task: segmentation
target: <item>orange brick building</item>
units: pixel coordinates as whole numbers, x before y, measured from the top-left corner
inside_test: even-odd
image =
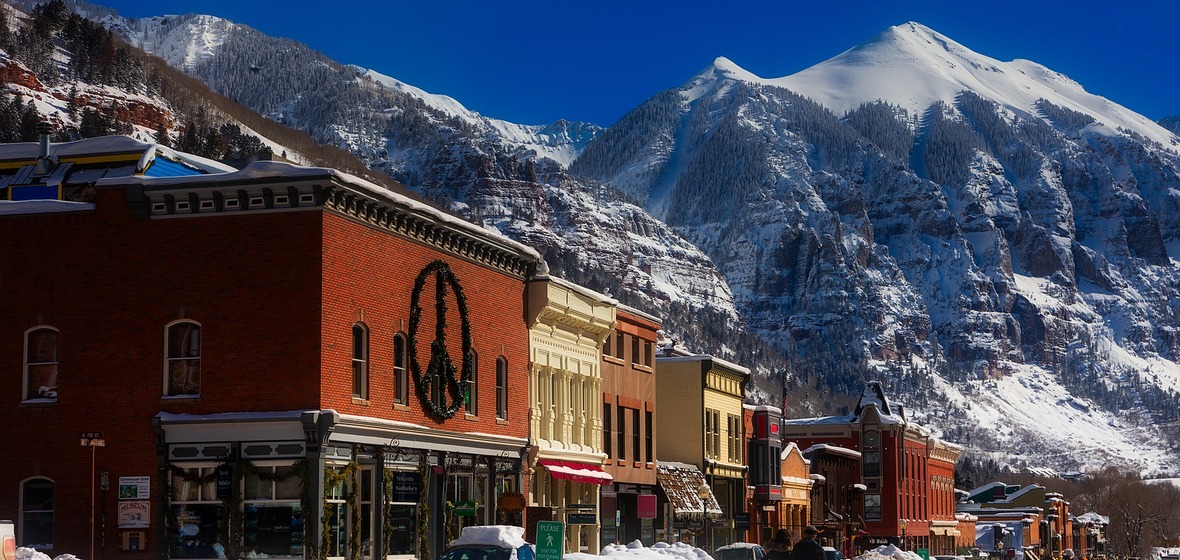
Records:
[[[524,283],[542,260],[534,250],[382,188],[332,170],[259,162],[240,172],[122,136],[53,145],[0,145],[0,283],[0,368],[13,374],[0,389],[0,417],[9,428],[10,460],[0,463],[0,517],[17,521],[18,545],[93,558],[202,558],[350,556],[434,556],[461,525],[519,521],[526,486],[521,461],[528,444],[528,330],[525,322]]]

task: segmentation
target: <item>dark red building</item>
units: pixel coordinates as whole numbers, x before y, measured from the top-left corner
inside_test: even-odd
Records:
[[[0,368],[14,374],[0,388],[0,417],[9,428],[7,460],[0,464],[0,517],[17,521],[18,545],[95,558],[379,557],[385,554],[432,557],[461,525],[520,521],[523,455],[528,438],[528,346],[523,285],[541,260],[535,251],[396,193],[333,170],[260,162],[239,171],[121,136],[56,145],[0,145],[0,284]]]
[[[901,406],[890,402],[879,382],[869,382],[851,415],[785,420],[783,438],[785,442],[794,442],[802,449],[825,444],[859,452],[859,482],[842,483],[844,488],[819,485],[818,497],[823,503],[812,503],[813,521],[829,527],[842,525],[862,527],[867,534],[857,538],[857,546],[869,547],[892,542],[901,544],[906,550],[929,549],[931,554],[954,554],[953,468],[961,451],[960,447],[937,439],[927,429],[908,420]],[[842,512],[858,499],[861,512],[848,512],[862,519],[848,519]],[[812,461],[813,471],[820,463]]]

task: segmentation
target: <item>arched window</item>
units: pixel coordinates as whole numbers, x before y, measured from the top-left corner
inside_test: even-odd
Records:
[[[54,481],[44,478],[34,478],[25,481],[21,487],[20,535],[19,540],[20,545],[42,551],[53,550],[54,524]]]
[[[478,353],[472,350],[469,357],[471,365],[471,376],[465,389],[465,406],[467,414],[472,415],[478,415],[478,375],[479,371],[478,362]]]
[[[508,369],[507,360],[502,356],[497,359],[496,370],[496,418],[506,420],[508,416],[507,391],[508,389]]]
[[[368,399],[368,360],[369,356],[368,329],[361,323],[355,323],[352,328],[353,349],[352,354],[352,397],[363,399]]]
[[[26,332],[25,340],[24,389],[24,399],[42,399],[56,401],[57,397],[58,352],[59,334],[57,330],[51,327],[36,327]]]
[[[178,321],[167,325],[166,333],[165,396],[199,396],[201,388],[201,325],[192,321]]]
[[[394,336],[394,402],[401,404],[407,404],[408,390],[408,378],[407,373],[408,369],[407,340],[405,334],[399,333]]]

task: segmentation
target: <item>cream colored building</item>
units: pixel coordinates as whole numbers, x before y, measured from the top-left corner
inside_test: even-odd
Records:
[[[656,361],[656,387],[660,413],[657,419],[657,437],[661,461],[675,461],[697,466],[702,472],[723,513],[711,522],[706,537],[698,545],[709,551],[738,540],[739,531],[734,529],[734,513],[746,512],[746,490],[744,481],[746,445],[743,403],[750,374],[748,369],[716,357],[705,355],[660,355]]]
[[[554,520],[567,522],[565,552],[599,553],[600,486],[612,483],[612,477],[602,469],[606,456],[603,449],[601,350],[603,341],[615,326],[616,303],[612,298],[557,278],[538,274],[528,285],[528,322],[530,330],[530,380],[529,387],[531,447],[530,505],[550,509]]]

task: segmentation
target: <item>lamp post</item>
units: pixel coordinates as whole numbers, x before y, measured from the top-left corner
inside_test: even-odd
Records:
[[[907,519],[900,519],[901,539],[901,547],[904,551],[907,549],[906,540],[906,535]]]
[[[702,480],[697,489],[698,495],[702,503],[702,535],[705,539],[702,539],[702,544],[707,544],[708,532],[707,516],[709,500],[711,493],[710,488],[706,480]]]

